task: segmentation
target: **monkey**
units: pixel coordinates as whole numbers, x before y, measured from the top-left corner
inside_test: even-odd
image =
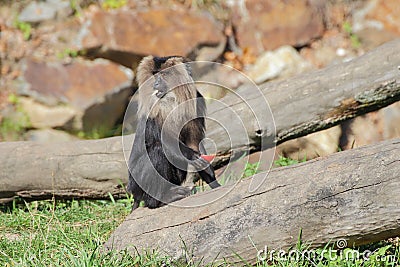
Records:
[[[178,56],[159,57],[153,56],[146,56],[139,64],[137,70],[137,80],[139,87],[138,97],[137,126],[135,137],[128,163],[129,175],[127,191],[133,195],[134,200],[132,211],[138,208],[142,200],[147,208],[157,208],[191,195],[191,188],[181,186],[186,179],[188,164],[192,165],[203,180],[213,188],[221,186],[216,179],[213,168],[209,162],[201,156],[206,152],[201,142],[205,136],[205,123],[206,107],[205,100],[194,84],[188,59]]]

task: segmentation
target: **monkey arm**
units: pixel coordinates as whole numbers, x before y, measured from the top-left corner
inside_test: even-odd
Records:
[[[181,167],[189,164],[193,165],[196,169],[200,169],[208,167],[208,162],[201,158],[201,154],[189,147],[187,145],[177,138],[168,133],[164,132],[163,135],[163,140],[162,145],[163,143],[164,150],[168,157],[172,162],[177,164]]]
[[[220,185],[216,180],[214,170],[210,163],[201,157],[200,153],[195,151],[187,146],[182,142],[180,140],[180,149],[182,153],[186,158],[187,159],[191,160],[190,164],[194,166],[203,180],[213,188],[219,187]]]
[[[207,168],[201,171],[199,171],[199,174],[204,181],[213,189],[219,187],[220,185],[216,179],[213,167],[212,167],[210,163]]]
[[[210,163],[201,157],[200,151],[198,152],[189,147],[181,141],[174,138],[169,134],[165,133],[163,135],[164,140],[163,145],[166,145],[166,153],[168,154],[168,158],[172,160],[180,165],[184,163],[186,167],[188,163],[195,167],[196,170],[204,181],[209,184],[211,188],[215,188],[221,185],[216,181],[215,173]],[[179,152],[173,144],[179,141]]]

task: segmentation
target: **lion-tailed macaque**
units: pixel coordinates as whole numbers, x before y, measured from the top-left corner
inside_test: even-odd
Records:
[[[137,79],[139,86],[139,96],[138,119],[136,134],[129,161],[129,181],[127,189],[134,197],[133,210],[137,208],[142,200],[147,208],[156,208],[191,195],[191,188],[181,186],[186,178],[189,164],[194,167],[202,179],[213,188],[220,186],[216,179],[213,168],[204,156],[205,150],[201,142],[205,137],[205,125],[206,105],[203,97],[198,91],[192,79],[190,67],[185,59],[179,56],[161,57],[148,56],[144,58],[138,66]]]

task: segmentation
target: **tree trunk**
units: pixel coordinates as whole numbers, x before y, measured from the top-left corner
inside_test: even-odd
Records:
[[[210,202],[205,205],[194,208],[184,208],[176,206],[168,206],[157,209],[140,208],[132,213],[116,230],[105,245],[106,249],[122,249],[127,248],[134,252],[133,245],[139,252],[145,249],[152,248],[176,258],[182,257],[182,245],[184,241],[187,253],[196,261],[203,259],[204,264],[215,259],[226,259],[234,264],[241,261],[235,254],[252,263],[256,262],[258,249],[287,249],[296,245],[299,232],[303,231],[303,241],[310,241],[314,247],[344,239],[350,247],[400,235],[400,139],[398,139],[339,153],[323,158],[296,165],[274,169],[266,177],[266,173],[257,174],[254,178],[266,180],[255,192],[248,192],[251,179],[246,179],[231,187],[223,187],[191,196],[174,204],[184,206]],[[223,196],[213,203],[208,200]]]
[[[98,140],[92,140],[58,143],[14,142],[8,142],[0,143],[0,203],[6,203],[18,196],[27,199],[47,199],[52,197],[68,199],[75,198],[109,198],[109,192],[116,197],[126,196],[124,186],[127,180],[127,169],[122,150],[122,141],[121,136]]]
[[[271,125],[271,121],[261,119],[268,114],[256,114],[265,109],[265,100],[252,85],[244,85],[236,92],[247,101],[243,101],[232,93],[222,100],[227,108],[217,108],[211,105],[209,109],[208,116],[217,120],[227,122],[228,126],[235,121],[226,114],[229,108],[238,113],[248,135],[237,140],[231,145],[232,140],[224,135],[224,130],[220,127],[211,127],[207,133],[210,138],[218,145],[218,160],[215,165],[223,165],[229,158],[235,150],[241,150],[247,144],[252,152],[269,147],[259,147],[263,139],[265,144],[273,143],[277,144],[334,126],[341,122],[381,108],[400,100],[400,47],[400,38],[381,46],[362,56],[345,63],[329,66],[323,69],[304,73],[285,80],[266,83],[260,86],[261,91],[270,105],[274,119],[275,125]],[[259,127],[255,127],[255,115],[261,120]],[[241,126],[239,122],[235,126],[238,132]],[[275,142],[270,142],[271,138]]]
[[[245,152],[260,150],[288,140],[330,127],[342,121],[386,106],[400,99],[400,43],[400,39],[384,45],[354,60],[297,76],[283,81],[271,82],[260,86],[262,94],[251,86],[245,85],[237,91],[245,101],[231,95],[221,100],[228,106],[223,108],[210,104],[208,116],[216,119],[232,129],[231,136],[226,136],[222,127],[211,124],[206,135],[215,142],[218,148],[217,157],[214,163],[217,167],[226,164],[232,155],[241,155]],[[120,185],[127,182],[127,170],[122,151],[122,144],[120,136],[96,141],[76,141],[57,144],[40,144],[29,142],[0,143],[0,203],[9,201],[18,196],[28,198],[47,198],[52,196],[64,198],[78,197],[93,198],[107,198],[109,192],[116,197],[124,195],[124,188]],[[263,94],[268,101],[274,117],[274,121],[263,113],[267,108]],[[124,141],[125,149],[129,150],[133,140],[133,135]],[[233,110],[240,115],[240,121],[235,120],[229,110]],[[258,115],[260,126],[255,121],[253,110]],[[243,128],[246,134],[237,134]]]

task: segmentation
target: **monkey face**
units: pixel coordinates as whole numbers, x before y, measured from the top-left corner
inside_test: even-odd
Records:
[[[168,67],[165,69],[163,69],[153,74],[154,79],[153,88],[154,91],[153,94],[160,99],[166,97],[173,98],[175,94],[175,90],[182,85],[189,83],[192,81],[188,75],[184,65],[180,66]]]
[[[153,94],[154,97],[156,97],[156,101],[159,105],[168,106],[168,104],[171,108],[176,105],[176,92],[174,84],[177,82],[171,81],[171,78],[170,71],[165,70],[163,71],[158,73],[154,75]]]
[[[163,98],[167,93],[168,91],[168,87],[167,82],[163,79],[162,74],[157,74],[156,73],[153,87],[154,93],[152,94],[159,98]]]
[[[195,99],[197,90],[195,86],[187,64],[184,58],[176,56],[162,58],[150,56],[147,56],[139,65],[137,75],[137,80],[141,88],[139,91],[139,110],[144,114],[154,118],[159,115],[164,119],[175,109],[179,106],[183,106],[179,109],[188,109],[184,114],[194,114],[196,109],[196,103],[192,102],[185,103],[190,99]],[[184,118],[186,116],[178,115],[176,116]],[[178,108],[175,112],[178,113]]]

